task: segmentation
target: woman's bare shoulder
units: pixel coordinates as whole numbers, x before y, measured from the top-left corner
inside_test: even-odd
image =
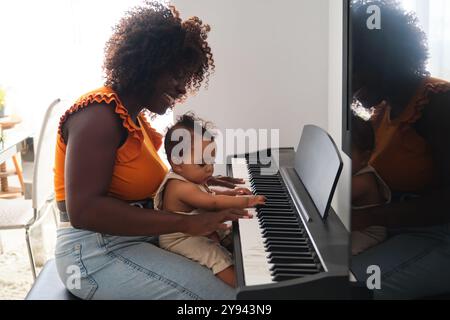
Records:
[[[82,133],[84,134],[108,137],[113,140],[123,141],[124,129],[121,123],[120,117],[115,113],[114,109],[109,105],[101,103],[94,103],[68,116],[64,124],[62,124],[61,128],[64,140],[68,141],[70,135]]]

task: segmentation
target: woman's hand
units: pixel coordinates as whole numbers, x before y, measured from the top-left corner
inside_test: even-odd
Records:
[[[208,185],[213,186],[211,185],[218,186],[222,186],[228,188],[232,188],[232,189],[236,187],[236,184],[243,184],[245,183],[243,179],[234,178],[226,176],[216,176],[210,178],[207,183]]]
[[[185,229],[183,232],[193,236],[207,236],[216,231],[217,230],[226,230],[232,227],[224,222],[231,221],[235,221],[239,219],[252,217],[246,210],[238,209],[228,209],[223,211],[202,213],[197,215],[185,216]]]

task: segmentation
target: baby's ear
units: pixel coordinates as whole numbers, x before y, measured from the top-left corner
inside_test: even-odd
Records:
[[[175,173],[180,174],[182,172],[182,168],[180,164],[178,164],[172,163],[172,169]]]

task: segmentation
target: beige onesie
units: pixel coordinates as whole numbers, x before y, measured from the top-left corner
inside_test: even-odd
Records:
[[[181,233],[159,235],[159,244],[161,248],[184,256],[205,266],[212,270],[215,275],[232,265],[233,265],[231,254],[222,246],[218,243],[204,236],[193,236]],[[172,171],[169,171],[156,193],[154,200],[154,206],[155,210],[162,210],[163,204],[163,198],[167,182],[171,179],[176,179],[184,181],[188,183],[192,183],[180,175],[177,174]],[[194,210],[190,212],[175,212],[179,214],[192,215],[202,213],[199,210]],[[210,192],[205,185],[196,185],[204,192]]]

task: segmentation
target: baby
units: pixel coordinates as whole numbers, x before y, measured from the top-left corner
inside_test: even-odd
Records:
[[[391,201],[391,191],[387,185],[378,174],[375,169],[368,164],[370,158],[375,144],[374,132],[370,122],[366,121],[353,114],[352,123],[352,210],[359,210],[386,204]],[[385,240],[387,236],[387,231],[385,227],[377,226],[371,226],[362,231],[358,231],[352,232],[352,255],[356,255]]]
[[[245,193],[251,193],[247,190],[237,189],[220,192],[210,190],[206,184],[213,174],[214,167],[215,147],[213,136],[203,123],[192,115],[186,114],[181,117],[176,124],[169,129],[166,135],[164,143],[166,154],[172,169],[166,176],[156,194],[154,201],[155,209],[175,212],[181,214],[193,215],[205,211],[214,211],[232,208],[246,208],[264,204],[266,199],[262,196],[236,196]],[[159,240],[160,247],[170,251],[187,257],[211,269],[214,274],[230,286],[235,286],[235,273],[231,255],[219,242],[224,239],[225,234],[214,233],[208,237],[196,236],[180,233],[160,235]],[[196,144],[201,147],[195,150]],[[186,141],[193,142],[185,144]]]

